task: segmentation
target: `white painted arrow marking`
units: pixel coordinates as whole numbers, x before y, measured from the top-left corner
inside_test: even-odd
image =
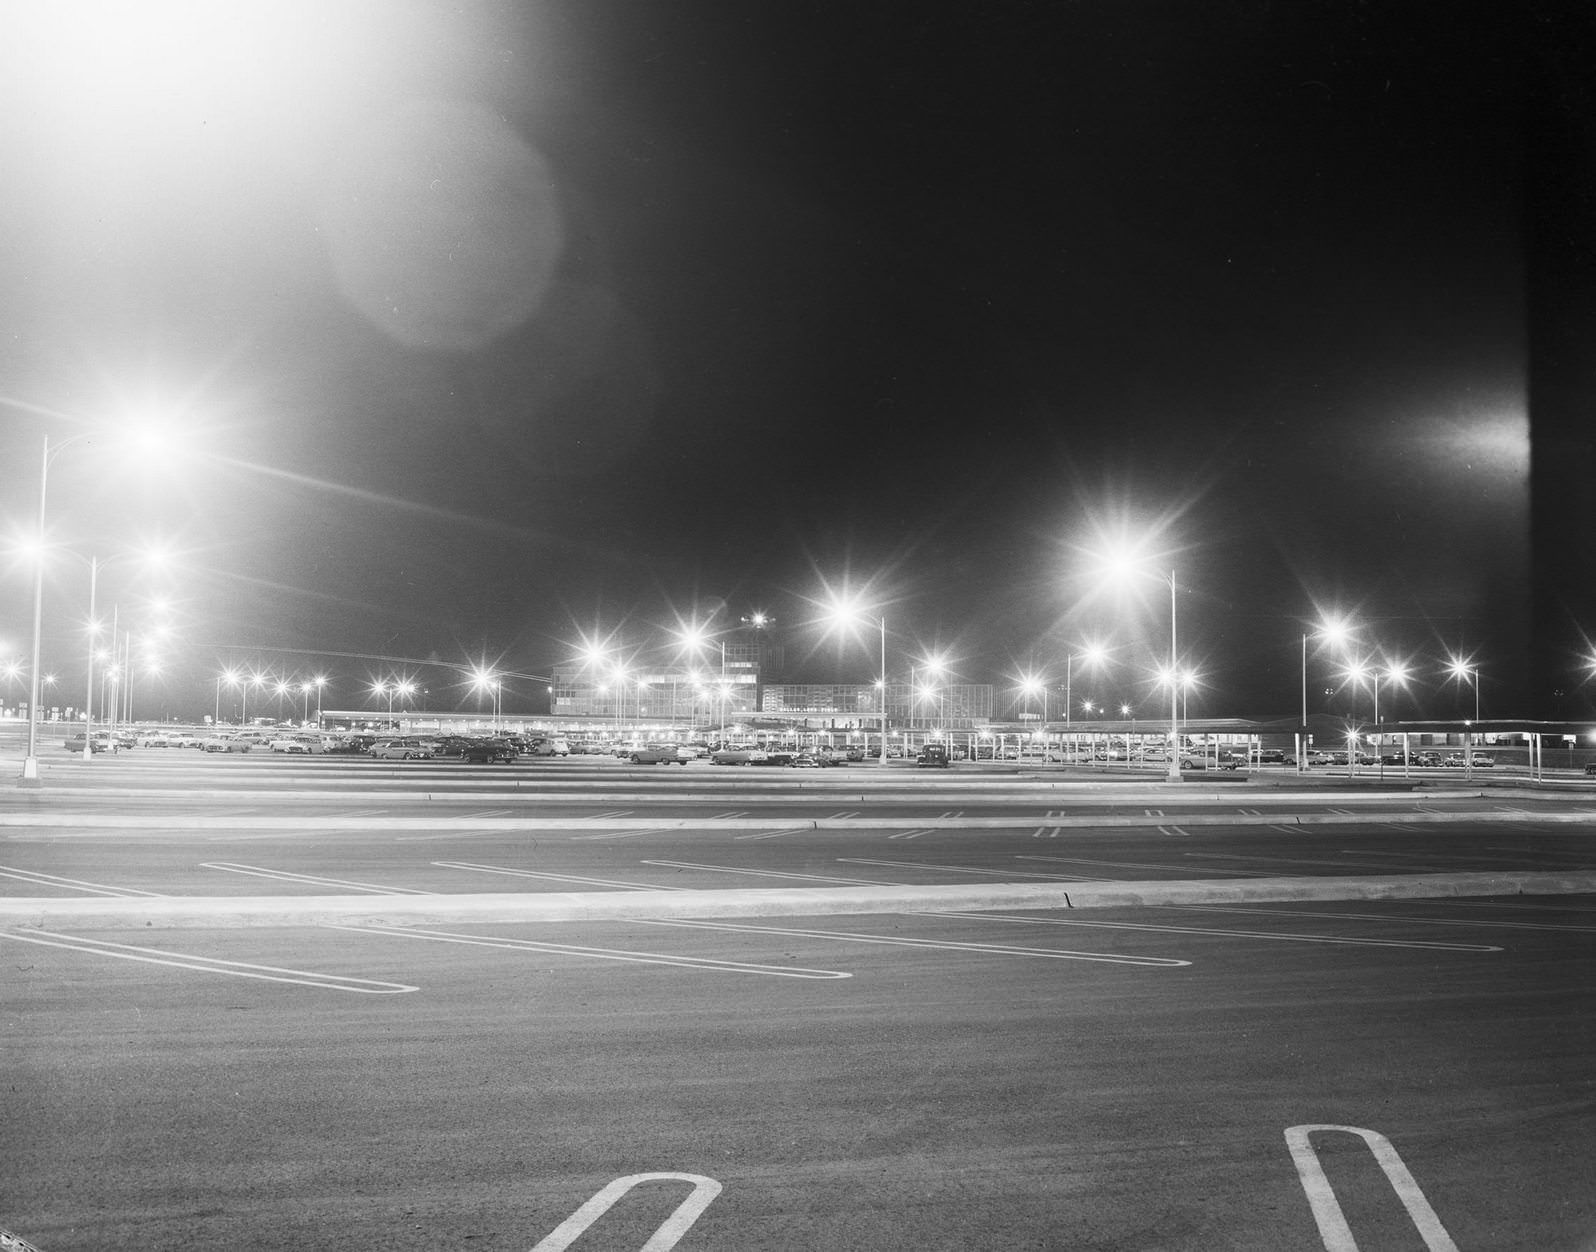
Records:
[[[692,1183],[693,1190],[640,1248],[640,1252],[667,1252],[672,1249],[723,1188],[721,1183],[705,1176],[671,1172],[656,1172],[627,1176],[613,1180],[593,1196],[533,1248],[530,1252],[563,1252],[626,1193],[642,1183],[661,1180],[678,1180]]]
[[[1339,1132],[1357,1135],[1365,1141],[1408,1213],[1429,1252],[1459,1252],[1456,1246],[1392,1144],[1382,1134],[1362,1128],[1328,1124],[1306,1124],[1285,1129],[1285,1136],[1327,1252],[1357,1252],[1358,1246],[1310,1140],[1314,1132]]]

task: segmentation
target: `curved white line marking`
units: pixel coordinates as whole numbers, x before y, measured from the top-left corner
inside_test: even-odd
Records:
[[[1285,1129],[1285,1137],[1327,1252],[1357,1252],[1358,1246],[1309,1138],[1314,1132],[1337,1132],[1357,1135],[1365,1141],[1407,1211],[1429,1252],[1458,1252],[1456,1246],[1392,1144],[1380,1133],[1362,1128],[1329,1124],[1305,1124]]]
[[[491,936],[480,936],[410,927],[391,926],[374,923],[363,925],[323,924],[328,928],[463,944],[636,963],[663,965],[717,972],[738,972],[807,979],[840,979],[853,977],[847,972],[771,965],[610,949]]]
[[[396,994],[417,991],[416,986],[273,967],[165,951],[42,931],[24,934],[10,931],[0,931],[0,938],[197,971],[368,994]]]
[[[693,1190],[642,1246],[639,1252],[669,1252],[722,1190],[722,1184],[707,1176],[670,1172],[656,1172],[627,1176],[613,1180],[587,1201],[553,1231],[532,1248],[530,1252],[563,1252],[584,1232],[625,1194],[642,1183],[664,1180],[684,1181],[692,1184]]]

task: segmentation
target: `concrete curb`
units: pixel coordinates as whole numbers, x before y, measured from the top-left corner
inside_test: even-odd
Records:
[[[1285,901],[1386,900],[1515,895],[1586,894],[1596,892],[1596,873],[1462,873],[1368,877],[957,885],[564,893],[508,893],[444,896],[196,897],[60,899],[35,897],[0,900],[0,928],[145,929],[300,927],[327,924],[446,925],[625,920],[643,918],[744,918],[1016,909],[1044,910]]]
[[[1595,808],[1560,812],[1499,809],[1449,812],[1341,813],[1194,813],[1162,815],[1098,813],[1070,816],[1004,815],[951,817],[899,816],[838,818],[772,817],[597,818],[567,817],[375,817],[227,815],[164,815],[85,812],[0,813],[0,828],[87,828],[90,836],[110,830],[208,831],[273,830],[311,834],[333,830],[378,830],[396,832],[448,830],[501,831],[538,830],[578,831],[711,829],[716,830],[806,830],[890,829],[910,826],[933,829],[1137,828],[1223,826],[1290,826],[1359,825],[1382,821],[1404,824],[1428,824],[1531,821],[1558,824],[1596,823]]]

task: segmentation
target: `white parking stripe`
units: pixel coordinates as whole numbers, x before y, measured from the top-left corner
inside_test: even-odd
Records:
[[[376,924],[362,925],[329,924],[328,928],[468,945],[574,956],[631,963],[653,964],[718,972],[748,973],[806,979],[840,979],[853,977],[846,972],[678,956],[526,940]]]
[[[677,891],[683,888],[633,883],[588,877],[522,870],[505,867],[458,862],[434,861],[433,866],[567,883],[610,887],[627,890],[649,891],[656,890]]]
[[[998,870],[930,863],[877,860],[862,858],[837,858],[840,863],[846,863],[883,866],[898,869],[918,869],[1004,878],[1031,878],[1058,881],[1093,881],[1077,875],[1057,874],[1011,870]]]
[[[667,832],[674,828],[642,828],[640,829],[604,833],[593,835],[578,835],[572,836],[574,841],[617,841]]]
[[[280,968],[178,953],[42,931],[18,932],[0,930],[0,938],[79,951],[92,954],[217,974],[367,994],[399,994],[418,990],[416,986]]]
[[[801,880],[846,885],[869,885],[904,886],[909,884],[895,883],[883,883],[878,880],[864,880],[832,876],[823,876],[799,873],[679,862],[663,860],[642,860],[642,864],[659,867],[688,869],[751,876]]]
[[[334,887],[385,895],[432,895],[436,893],[418,889],[371,884],[322,876],[310,875],[233,863],[201,863],[202,868],[215,869],[227,872],[310,885]]]
[[[634,1175],[613,1180],[587,1201],[534,1247],[530,1252],[563,1252],[626,1193],[641,1183],[659,1180],[680,1180],[693,1184],[693,1191],[653,1233],[640,1252],[670,1252],[722,1189],[719,1181],[701,1175],[667,1172],[656,1172]]]
[[[1168,827],[1160,826],[1158,828],[1159,833],[1167,836],[1182,837],[1190,837],[1189,832],[1178,826],[1172,826]]]
[[[915,830],[904,831],[890,834],[886,837],[890,840],[911,840],[925,835],[935,833],[930,829],[913,829]]]
[[[1156,924],[1144,924],[1100,921],[1080,921],[1052,918],[1018,917],[993,913],[933,912],[922,915],[945,917],[964,917],[973,920],[993,920],[1018,924],[1064,926],[1237,938],[1249,938],[1293,942],[1325,943],[1334,945],[1363,946],[1487,953],[1504,951],[1501,947],[1437,942],[1388,940],[1368,938],[1352,938],[1313,934],[1237,931]]]
[[[734,841],[758,841],[775,839],[793,834],[807,833],[812,829],[806,826],[734,836]]]
[[[1067,858],[1056,856],[1017,854],[1016,859],[1027,860],[1040,860],[1059,863],[1127,869],[1166,870],[1190,875],[1191,869],[1190,865],[1168,865],[1156,863],[1128,862],[1119,862],[1079,858]],[[1263,871],[1227,869],[1213,872],[1234,876],[1272,877],[1276,875]]]
[[[860,933],[757,926],[682,919],[635,919],[650,925],[719,930],[793,937],[804,937],[887,946],[901,946],[941,950],[962,951],[1157,967],[1181,967],[1191,965],[1190,961],[1150,957],[1131,957],[1112,954],[1080,952],[954,941],[942,941],[899,936],[881,936]]]
[[[62,887],[97,895],[116,897],[145,897],[164,898],[163,894],[125,887],[111,887],[40,872],[0,866],[0,876],[37,885]]]
[[[1408,1213],[1428,1252],[1459,1252],[1455,1244],[1390,1141],[1376,1132],[1356,1127],[1325,1124],[1310,1124],[1290,1127],[1284,1133],[1326,1252],[1356,1252],[1359,1246],[1320,1163],[1309,1136],[1317,1132],[1342,1132],[1362,1137]]]

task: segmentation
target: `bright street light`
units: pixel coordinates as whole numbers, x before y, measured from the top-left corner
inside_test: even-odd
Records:
[[[1170,616],[1168,669],[1171,674],[1178,672],[1177,619],[1177,582],[1176,571],[1147,568],[1139,554],[1133,550],[1121,549],[1103,559],[1104,570],[1114,580],[1124,582],[1133,576],[1154,577],[1168,585],[1170,594]],[[1169,756],[1167,778],[1171,782],[1181,782],[1179,759],[1179,693],[1176,684],[1171,683],[1170,700]]]
[[[884,615],[874,615],[866,613],[854,602],[834,601],[827,619],[833,625],[846,625],[860,623],[878,626],[880,639],[880,662],[881,666],[879,712],[881,740],[877,766],[886,768],[888,760],[887,752],[888,720],[887,710],[886,621]]]
[[[1301,725],[1297,754],[1297,773],[1303,773],[1307,766],[1308,707],[1307,694],[1307,658],[1309,639],[1321,639],[1335,646],[1345,646],[1357,629],[1343,617],[1337,616],[1324,619],[1315,630],[1302,632],[1301,641]]]

